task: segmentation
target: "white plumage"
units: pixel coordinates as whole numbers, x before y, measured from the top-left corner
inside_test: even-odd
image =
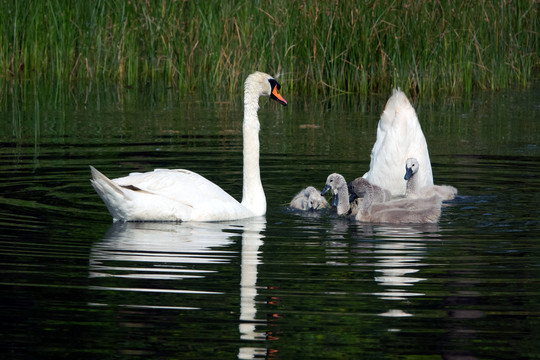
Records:
[[[362,176],[372,183],[390,191],[393,196],[404,196],[406,191],[406,183],[403,179],[403,166],[407,158],[415,157],[423,164],[421,170],[417,173],[419,186],[433,185],[433,177],[427,144],[415,111],[405,94],[400,89],[394,89],[393,94],[388,101],[378,124],[376,141],[372,149],[371,156],[370,169]]]
[[[244,94],[243,149],[244,166],[243,179],[243,198],[241,204],[221,188],[202,176],[189,170],[179,169],[172,170],[160,169],[144,173],[133,173],[128,176],[111,180],[91,166],[92,178],[91,183],[106,205],[114,220],[129,221],[225,221],[265,215],[266,211],[266,200],[260,177],[259,160],[259,130],[260,126],[257,114],[259,97],[268,96],[284,105],[288,104],[279,93],[280,85],[270,76],[261,72],[255,72],[246,78]]]

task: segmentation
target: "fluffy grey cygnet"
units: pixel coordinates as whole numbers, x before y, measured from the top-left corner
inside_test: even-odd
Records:
[[[333,197],[332,206],[336,206],[338,215],[344,215],[348,213],[350,209],[348,188],[344,177],[340,174],[336,173],[331,173],[327,178],[326,183],[321,192],[321,196],[325,194],[331,189]]]
[[[406,172],[404,178],[407,182],[406,191],[406,197],[412,199],[425,198],[429,198],[435,195],[439,196],[443,200],[450,200],[454,199],[458,191],[455,187],[448,185],[428,185],[421,187],[418,185],[416,173],[417,174],[420,166],[417,158],[408,158],[406,162]]]
[[[398,224],[413,223],[417,224],[428,223],[437,223],[441,214],[442,199],[436,195],[430,198],[418,199],[397,199],[382,203],[373,203],[373,192],[372,188],[368,187],[365,193],[364,198],[356,215],[355,219],[359,221],[373,223],[385,223]]]
[[[350,198],[349,200],[351,203],[354,199],[363,197],[368,187],[371,187],[373,192],[373,202],[383,202],[390,201],[392,198],[390,191],[389,191],[371,183],[366,179],[362,177],[360,177],[348,183],[348,189]]]
[[[308,187],[302,190],[292,199],[290,203],[290,207],[301,210],[317,210],[322,209],[328,207],[328,203],[326,200],[316,188],[312,186],[308,186]]]

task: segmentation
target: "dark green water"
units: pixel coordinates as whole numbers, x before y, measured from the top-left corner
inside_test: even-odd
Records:
[[[43,358],[105,359],[112,358],[197,359],[269,358],[275,359],[540,359],[540,166],[539,131],[540,93],[537,89],[502,93],[418,108],[418,114],[429,145],[435,183],[457,186],[460,196],[445,206],[438,226],[367,226],[341,219],[330,213],[311,214],[291,211],[285,206],[300,189],[311,184],[321,189],[329,172],[339,172],[351,180],[367,171],[377,123],[386,100],[308,103],[288,98],[285,88],[281,91],[291,105],[284,109],[264,99],[261,103],[261,166],[269,213],[263,218],[216,224],[113,224],[106,208],[90,186],[88,165],[93,165],[111,177],[158,168],[188,168],[208,177],[237,198],[241,198],[241,107],[237,104],[189,101],[179,102],[166,96],[155,99],[106,95],[90,100],[87,107],[14,94],[5,97],[0,114],[0,226],[1,354],[4,359]]]

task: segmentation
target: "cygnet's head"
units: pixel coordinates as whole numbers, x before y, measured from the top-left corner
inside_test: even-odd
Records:
[[[339,188],[344,187],[342,186],[347,186],[345,179],[343,176],[337,173],[333,173],[328,176],[326,183],[321,192],[321,195],[325,195],[331,188],[333,197],[332,200],[332,206],[337,206],[339,200],[338,197]]]
[[[270,98],[285,106],[287,105],[287,101],[281,96],[279,92],[281,85],[271,76],[265,73],[257,71],[253,73],[248,76],[245,82],[244,87],[245,94],[255,94],[258,96],[270,96]]]
[[[305,189],[304,194],[303,204],[303,208],[311,210],[316,210],[324,208],[326,206],[326,202],[322,196],[314,187],[310,186],[309,187]]]
[[[404,178],[405,180],[409,180],[414,174],[416,174],[419,168],[419,164],[416,158],[408,158],[406,161],[406,172]]]
[[[337,173],[333,173],[328,176],[327,179],[326,183],[324,187],[321,192],[321,195],[325,195],[328,190],[332,189],[332,192],[334,195],[338,193],[338,189],[342,186],[346,186],[347,185],[345,180],[343,176]]]
[[[367,179],[361,177],[352,181],[348,184],[348,188],[350,199],[349,197],[349,202],[351,202],[357,198],[359,198],[363,197],[368,189],[371,185]]]

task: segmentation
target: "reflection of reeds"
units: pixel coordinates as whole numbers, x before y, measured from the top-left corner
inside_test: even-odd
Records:
[[[281,80],[290,92],[312,96],[354,93],[388,92],[392,86],[400,86],[414,96],[432,97],[438,94],[465,95],[476,89],[497,89],[515,82],[525,86],[534,67],[539,65],[538,18],[538,2],[534,0],[500,1],[453,1],[449,0],[419,1],[400,0],[336,1],[317,0],[303,2],[290,0],[260,1],[144,1],[102,0],[65,2],[58,0],[5,1],[0,12],[0,76],[4,78],[29,79],[65,84],[71,88],[85,84],[119,84],[127,87],[157,83],[183,92],[196,91],[228,95],[240,88],[245,75],[255,69],[282,74]]]

